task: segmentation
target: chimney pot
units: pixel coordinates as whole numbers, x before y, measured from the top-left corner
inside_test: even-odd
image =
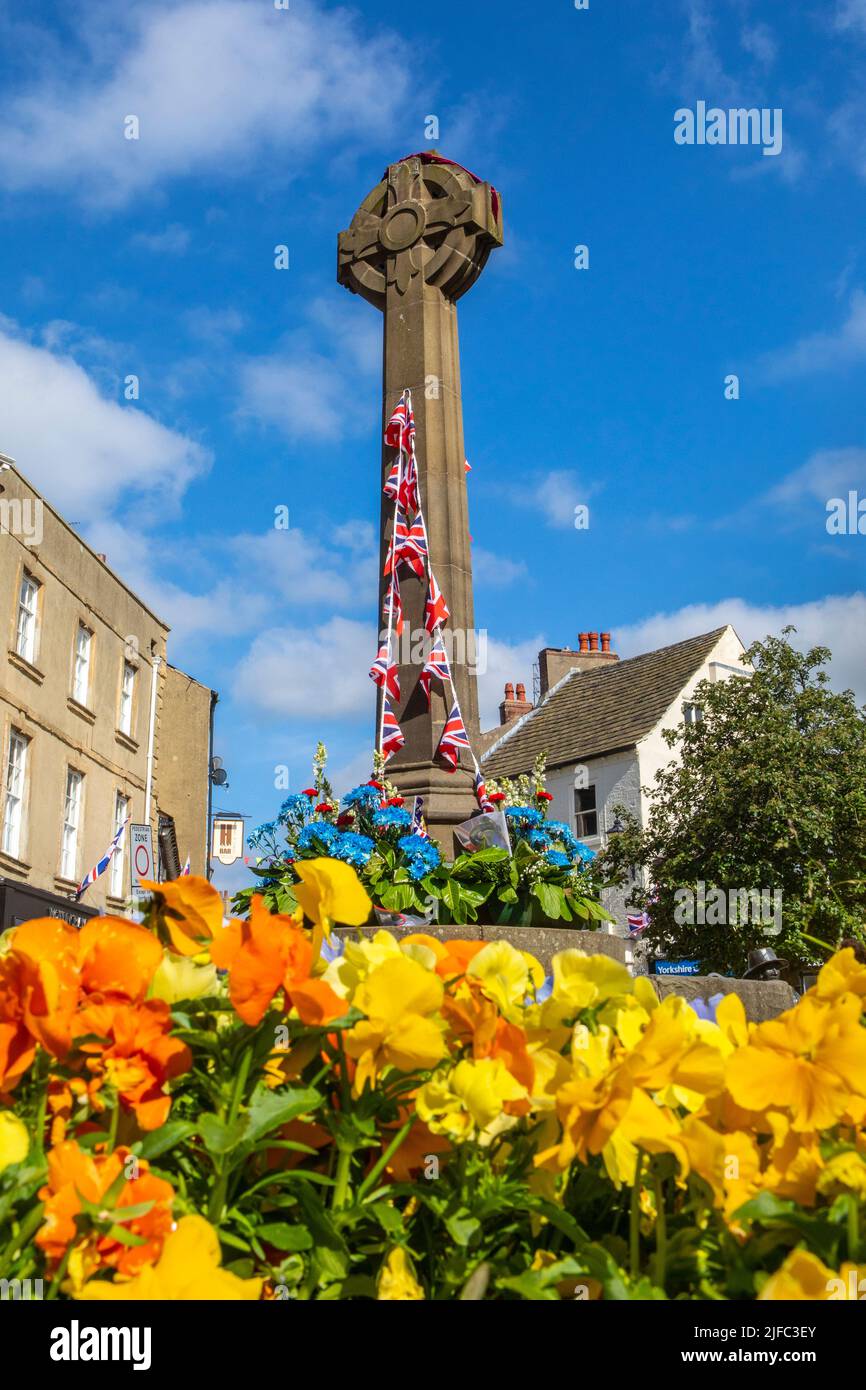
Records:
[[[599,648],[599,635],[597,631],[589,633],[589,648],[590,652],[596,652]]]
[[[601,650],[606,653],[610,652],[611,646],[611,635],[608,631],[601,633]]]
[[[579,634],[579,651],[582,653],[589,651],[589,634],[584,632]]]
[[[505,700],[514,700],[514,685],[510,682],[505,685]]]
[[[516,687],[516,695],[517,701],[526,702],[526,693],[525,684],[519,682]]]

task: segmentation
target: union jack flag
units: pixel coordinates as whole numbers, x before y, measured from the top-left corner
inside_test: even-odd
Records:
[[[429,837],[423,815],[423,797],[417,796],[414,801],[411,831],[425,839]]]
[[[397,405],[390,419],[385,432],[385,441],[388,446],[399,450],[409,458],[414,451],[415,439],[416,432],[414,414],[405,395]]]
[[[647,913],[645,912],[628,914],[627,919],[629,930],[629,936],[636,938],[644,933],[650,924],[650,919]]]
[[[181,877],[189,876],[190,874],[191,864],[190,855],[188,854],[183,868],[181,872]]]
[[[430,687],[432,679],[438,679],[444,683],[451,681],[451,673],[447,655],[440,633],[434,642],[422,671],[419,679],[429,704],[430,700]]]
[[[380,688],[384,688],[388,697],[396,702],[400,700],[400,689],[399,674],[397,665],[389,661],[389,651],[387,646],[383,646],[379,650],[377,658],[369,672],[370,677]]]
[[[388,699],[384,699],[384,713],[382,729],[382,744],[381,751],[387,760],[403,747],[405,740]]]
[[[119,846],[127,824],[131,818],[127,817],[116,832],[105,854],[84,878],[75,895],[76,901],[80,899],[89,886],[94,883],[106,870]]]
[[[450,616],[450,612],[436,581],[435,575],[431,571],[425,609],[425,627],[428,632],[433,633],[438,625],[445,624]]]
[[[417,464],[413,453],[405,462],[399,485],[399,499],[401,507],[406,511],[415,514],[419,511],[418,481]]]
[[[383,607],[383,620],[386,626],[391,626],[398,637],[402,635],[404,624],[404,620],[398,576],[396,571],[392,574],[390,587],[385,592]]]
[[[470,749],[470,745],[459,708],[455,701],[444,728],[437,751],[437,755],[448,764],[451,772],[455,772],[457,768],[461,749]]]
[[[399,494],[402,470],[401,463],[401,459],[398,458],[393,462],[383,489],[384,494],[391,499],[396,501]]]
[[[495,806],[489,801],[486,786],[483,780],[480,770],[477,769],[475,779],[475,792],[478,803],[482,811],[491,812],[495,810]]]
[[[405,561],[410,566],[419,579],[424,579],[428,557],[428,552],[426,531],[422,520],[416,520],[410,527],[404,514],[398,510],[396,518],[393,544],[386,564],[385,575],[389,574],[395,566]]]

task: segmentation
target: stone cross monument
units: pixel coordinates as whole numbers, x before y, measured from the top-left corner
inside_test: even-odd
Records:
[[[450,611],[445,641],[466,729],[477,754],[479,727],[474,641],[474,619],[456,301],[476,282],[493,248],[503,245],[501,203],[495,190],[455,164],[430,153],[399,160],[365,199],[338,243],[338,281],[384,313],[383,431],[405,388],[411,389],[417,429],[417,451],[421,498],[428,531],[431,566]],[[403,567],[400,576],[406,630],[394,647],[400,667],[401,703],[395,712],[407,742],[389,763],[389,776],[404,797],[423,796],[430,832],[451,852],[451,827],[470,816],[477,807],[470,756],[463,752],[459,771],[450,775],[434,758],[448,712],[450,689],[433,682],[430,707],[417,681],[424,661],[416,637],[424,631],[425,584]],[[382,496],[380,576],[388,553],[394,504]],[[395,451],[384,448],[381,488]],[[380,615],[387,581],[380,580]]]

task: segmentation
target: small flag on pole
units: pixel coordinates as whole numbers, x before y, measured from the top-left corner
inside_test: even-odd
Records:
[[[475,792],[478,803],[482,811],[487,812],[491,812],[495,810],[494,804],[489,801],[486,786],[483,780],[480,770],[477,769],[475,779]]]
[[[414,452],[415,436],[416,432],[414,414],[406,397],[403,396],[393,412],[385,431],[385,442],[388,446],[399,450],[408,457]]]
[[[424,579],[428,556],[427,538],[423,522],[416,520],[410,527],[404,514],[398,510],[395,523],[394,541],[386,563],[385,574],[389,574],[400,563],[405,562],[410,566],[419,579]]]
[[[389,701],[385,697],[384,704],[382,731],[382,744],[381,751],[387,760],[403,747],[405,740]]]
[[[429,838],[423,815],[423,798],[419,796],[415,796],[412,823],[412,832],[423,838]]]
[[[450,616],[449,610],[434,575],[431,570],[425,609],[425,629],[432,634],[438,626],[445,624]]]
[[[190,876],[191,862],[190,855],[188,854],[183,868],[181,872],[181,877]]]
[[[399,702],[400,694],[399,672],[396,664],[389,662],[389,653],[387,645],[379,649],[377,658],[370,670],[369,674],[371,678],[380,688],[384,688],[389,698],[395,702]]]
[[[452,773],[456,771],[459,761],[460,750],[470,748],[468,736],[464,726],[459,708],[456,701],[452,706],[449,716],[444,728],[436,754],[447,763]]]
[[[645,912],[628,914],[627,919],[629,930],[629,935],[634,938],[643,934],[650,924],[649,915]]]
[[[116,832],[105,854],[84,878],[76,893],[76,901],[80,899],[86,890],[105,872],[118,848],[126,827],[130,819],[128,816]]]

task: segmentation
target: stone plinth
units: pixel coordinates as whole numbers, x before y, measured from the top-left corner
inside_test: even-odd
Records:
[[[629,941],[604,933],[557,927],[508,927],[477,925],[438,926],[411,928],[386,928],[398,939],[411,934],[425,933],[439,940],[480,940],[486,942],[506,940],[519,950],[531,952],[549,972],[553,956],[559,952],[571,949],[583,951],[588,955],[606,955],[621,962],[630,968],[632,963],[632,947]],[[352,938],[357,934],[353,928],[336,928],[336,935]],[[363,929],[364,936],[371,936],[381,928],[368,927]]]
[[[742,1000],[748,1021],[761,1022],[775,1017],[793,1006],[798,999],[791,986],[782,980],[768,981],[730,979],[716,975],[709,976],[675,977],[650,976],[660,1000],[672,995],[676,995],[690,1001],[700,997],[707,1002],[711,996],[721,993],[737,993]]]

